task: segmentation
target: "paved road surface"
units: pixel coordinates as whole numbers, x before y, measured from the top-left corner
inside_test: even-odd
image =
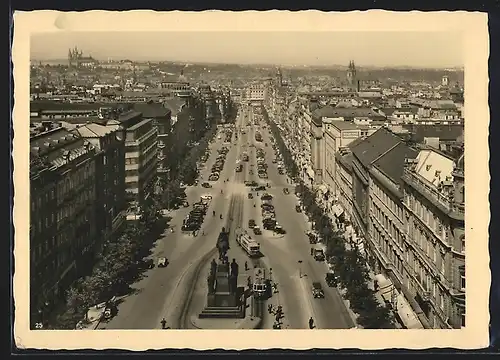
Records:
[[[191,204],[196,201],[204,194],[211,194],[213,197],[200,233],[195,238],[190,234],[185,234],[180,231],[183,219],[192,207],[177,210],[172,214],[173,218],[171,222],[175,229],[174,233],[168,232],[157,241],[152,257],[156,259],[160,256],[168,257],[170,264],[165,268],[153,268],[146,273],[146,277],[132,286],[137,289],[136,293],[126,298],[119,306],[117,315],[107,323],[101,323],[99,329],[147,329],[160,328],[160,321],[164,316],[168,321],[168,326],[173,326],[178,321],[179,309],[185,303],[182,294],[190,284],[185,279],[199,258],[214,248],[216,238],[226,220],[226,215],[228,211],[231,185],[222,181],[235,176],[235,164],[238,153],[237,147],[231,144],[219,182],[212,182],[213,188],[208,189],[202,188],[201,184],[207,179],[216,157],[216,150],[222,146],[223,137],[211,146],[211,154],[200,177],[199,186],[187,188],[188,200]],[[219,220],[219,214],[223,214],[224,220]],[[217,215],[214,219],[212,214],[213,209]],[[224,193],[219,192],[223,189]]]
[[[303,213],[297,213],[294,206],[299,203],[294,193],[294,187],[287,182],[287,176],[278,174],[277,165],[272,163],[274,152],[272,148],[268,130],[260,128],[264,139],[262,143],[255,142],[256,146],[262,147],[266,152],[269,179],[265,180],[270,183],[271,187],[268,191],[273,197],[277,220],[287,232],[284,236],[274,234],[270,231],[264,231],[261,242],[261,248],[267,262],[272,269],[273,278],[279,285],[279,301],[282,305],[285,313],[284,326],[293,329],[308,328],[308,320],[312,315],[317,328],[333,329],[340,328],[351,328],[353,324],[348,312],[341,298],[336,289],[327,287],[324,279],[327,268],[327,264],[314,261],[310,254],[311,246],[305,234],[310,228]],[[312,281],[320,281],[325,291],[325,299],[313,299],[311,291]],[[251,204],[249,212],[261,227],[260,198],[255,209]],[[289,187],[290,194],[286,195],[282,192],[284,187]],[[250,160],[256,162],[255,154]],[[302,261],[300,266],[298,260]]]
[[[260,194],[249,200],[247,196],[250,189],[244,186],[244,180],[254,180],[264,183],[269,182],[278,221],[288,232],[285,236],[264,230],[262,235],[253,235],[261,245],[262,261],[272,272],[272,278],[278,284],[279,292],[268,301],[275,305],[282,305],[285,313],[283,328],[300,329],[308,328],[308,320],[312,315],[318,328],[352,328],[352,322],[337,291],[325,285],[326,264],[315,262],[310,255],[310,246],[305,233],[309,228],[304,214],[294,212],[297,201],[292,186],[287,183],[285,175],[279,175],[276,166],[272,161],[274,156],[268,131],[261,128],[264,141],[258,144],[254,139],[255,128],[246,128],[246,134],[238,134],[237,146],[231,145],[220,180],[214,183],[212,189],[205,189],[200,186],[189,188],[187,192],[189,202],[197,201],[202,194],[209,193],[213,198],[202,228],[205,235],[199,234],[195,237],[179,232],[182,220],[191,208],[176,210],[172,223],[176,226],[176,232],[166,234],[157,242],[153,257],[166,256],[171,262],[167,268],[161,269],[155,268],[147,272],[147,277],[135,284],[138,293],[127,298],[119,307],[119,314],[109,322],[99,327],[111,329],[151,329],[160,327],[160,321],[164,316],[171,328],[193,328],[189,323],[190,316],[199,312],[204,305],[206,294],[206,278],[207,264],[216,254],[206,257],[201,265],[200,259],[213,248],[222,225],[231,229],[229,259],[235,258],[240,265],[240,280],[251,274],[251,268],[245,275],[244,262],[252,263],[234,241],[234,232],[239,226],[248,229],[248,220],[253,218],[262,229]],[[248,143],[265,149],[269,180],[261,180],[257,178],[256,151]],[[216,150],[222,146],[222,139],[210,149],[212,153],[200,180],[200,184],[207,179],[216,157]],[[312,299],[311,281],[321,281],[325,291],[325,299]],[[244,150],[249,151],[250,161],[243,163],[244,169],[239,173],[235,172],[236,160]],[[290,195],[284,195],[281,189],[290,186]],[[263,326],[268,329],[273,323],[266,319]],[[221,213],[226,214],[222,220],[217,216]],[[236,124],[242,124],[241,114]],[[299,272],[299,260],[303,261]],[[217,217],[211,216],[214,209]],[[255,174],[248,174],[252,168]],[[253,114],[248,114],[249,119],[253,118]],[[229,178],[229,183],[222,181]]]

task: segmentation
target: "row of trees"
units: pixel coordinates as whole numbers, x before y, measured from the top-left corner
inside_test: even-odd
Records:
[[[197,146],[191,147],[186,144],[193,141],[183,127],[179,128],[174,135],[174,143],[185,135],[179,143],[173,145],[174,152],[169,156],[178,160],[170,165],[175,178],[166,183],[160,184],[164,190],[159,196],[151,195],[140,205],[137,221],[127,223],[125,230],[119,237],[111,239],[104,243],[97,260],[97,264],[90,275],[79,279],[68,291],[66,297],[68,311],[59,318],[56,327],[62,329],[74,329],[77,322],[87,315],[87,309],[96,304],[108,300],[115,295],[125,293],[129,290],[129,285],[139,276],[143,263],[143,258],[148,255],[153,240],[163,231],[165,223],[159,220],[163,218],[159,210],[163,208],[171,208],[180,202],[185,196],[184,190],[179,184],[183,182],[188,185],[193,184],[198,175],[197,163],[206,151],[211,140],[217,131],[214,125],[198,141]]]
[[[391,312],[388,307],[380,304],[375,297],[374,291],[367,286],[370,280],[368,266],[356,247],[349,249],[345,247],[346,242],[341,232],[336,231],[331,219],[321,209],[316,200],[316,193],[307,187],[302,181],[298,180],[297,190],[300,194],[302,203],[308,216],[313,223],[314,229],[319,233],[321,240],[326,246],[326,256],[338,277],[338,286],[345,292],[345,296],[350,302],[351,310],[359,315],[357,321],[360,326],[371,329],[393,328],[394,320]],[[282,156],[287,171],[291,178],[297,180],[299,170],[282,138],[278,128],[274,122],[268,121],[272,132]]]
[[[135,222],[128,222],[124,231],[119,237],[110,239],[104,243],[98,257],[97,262],[90,275],[79,279],[68,291],[66,297],[69,312],[60,317],[56,327],[63,329],[74,329],[76,322],[87,316],[87,309],[96,304],[108,300],[115,295],[126,293],[129,289],[129,284],[137,278],[143,258],[148,252],[151,242],[146,240],[154,238],[162,229],[162,224],[158,220],[162,219],[158,201],[151,195],[140,205],[140,212]]]
[[[161,187],[162,187],[161,203],[164,208],[172,208],[179,204],[185,196],[184,190],[180,185],[181,182],[187,185],[193,185],[199,175],[198,167],[197,165],[202,157],[206,152],[216,132],[216,127],[214,126],[209,129],[199,141],[197,145],[191,148],[189,152],[180,158],[179,166],[177,170],[174,174],[175,177],[167,182],[166,180],[162,179]]]

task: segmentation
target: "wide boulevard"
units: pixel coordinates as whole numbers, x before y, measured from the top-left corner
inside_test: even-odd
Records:
[[[308,321],[311,316],[314,320],[316,328],[335,329],[349,328],[355,326],[337,290],[325,284],[326,263],[314,261],[310,253],[311,246],[305,233],[311,228],[305,215],[294,210],[299,201],[294,194],[294,186],[285,175],[280,175],[276,164],[272,161],[275,156],[269,132],[262,120],[258,120],[251,107],[241,109],[237,119],[231,143],[225,143],[224,135],[215,139],[210,148],[211,154],[200,174],[199,184],[187,188],[186,192],[190,205],[205,194],[211,195],[212,199],[201,229],[196,236],[181,232],[182,221],[193,206],[171,212],[173,232],[167,231],[156,243],[151,258],[166,257],[170,264],[165,268],[155,267],[147,272],[145,277],[133,286],[137,290],[119,305],[118,314],[108,322],[100,325],[100,329],[152,329],[161,327],[160,321],[165,317],[170,328],[193,328],[189,320],[202,307],[205,297],[207,263],[216,256],[215,249],[216,239],[223,226],[230,230],[230,249],[228,253],[230,261],[234,258],[240,265],[239,283],[243,282],[251,273],[252,262],[235,242],[234,233],[237,228],[244,228],[259,242],[263,256],[260,261],[271,273],[271,279],[277,284],[278,292],[267,302],[274,305],[281,305],[284,311],[283,328],[296,329],[309,329]],[[253,199],[247,197],[252,188],[245,186],[244,181],[253,181],[271,185],[266,191],[273,196],[277,222],[287,231],[283,236],[263,229],[260,207],[260,196],[264,192],[253,192]],[[217,157],[217,151],[223,146],[230,148],[219,181],[211,182],[212,188],[204,188],[200,185],[208,180],[210,170]],[[268,179],[259,179],[257,175],[256,148],[265,150]],[[314,299],[312,295],[312,281],[321,282],[325,293],[324,299]],[[249,162],[243,162],[243,172],[235,171],[237,161],[244,151],[249,154]],[[254,235],[247,225],[252,218],[262,230],[262,235]],[[273,321],[266,313],[262,328],[271,328]],[[255,142],[255,131],[261,131],[263,142]],[[246,261],[249,265],[248,272],[243,268]],[[289,188],[289,194],[284,194],[283,188]]]

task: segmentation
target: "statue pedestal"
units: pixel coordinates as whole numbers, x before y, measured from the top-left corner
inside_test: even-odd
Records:
[[[238,306],[237,301],[236,295],[235,293],[223,292],[219,292],[215,294],[215,307],[223,307],[221,308],[228,307],[233,307]]]

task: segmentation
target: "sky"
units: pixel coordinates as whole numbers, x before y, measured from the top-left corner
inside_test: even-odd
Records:
[[[68,49],[76,46],[88,55],[100,60],[112,59],[116,60],[125,59],[135,60],[227,63],[250,64],[312,65],[346,65],[353,59],[357,65],[381,67],[387,66],[430,67],[442,68],[463,66],[463,42],[461,34],[457,32],[270,32],[228,32],[117,32],[66,32],[42,33],[31,35],[31,60],[67,59]]]

